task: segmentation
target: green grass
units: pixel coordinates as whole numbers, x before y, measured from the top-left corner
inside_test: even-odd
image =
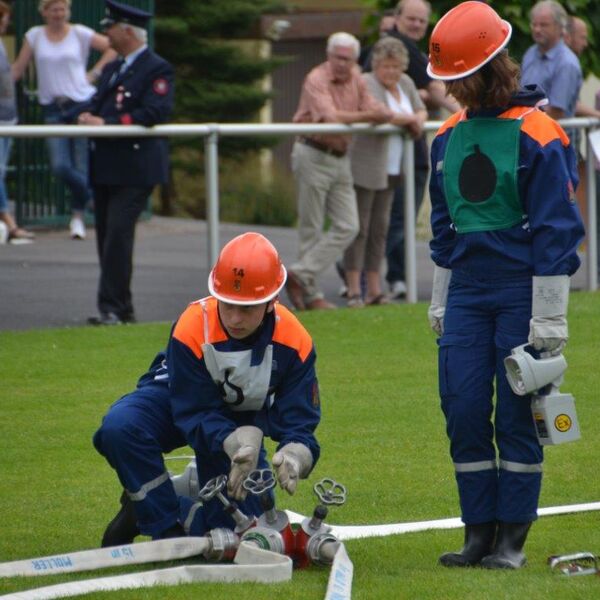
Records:
[[[131,389],[169,334],[169,323],[116,328],[74,328],[0,334],[0,562],[96,547],[104,527],[117,510],[120,487],[113,472],[91,446],[91,437],[110,403]],[[329,522],[340,524],[373,524],[435,519],[458,516],[458,502],[437,393],[436,342],[427,325],[425,304],[301,314],[302,320],[313,335],[317,347],[323,416],[318,433],[323,455],[308,483],[304,483],[294,497],[279,496],[279,506],[308,514],[316,504],[309,483],[327,475],[348,486],[348,503],[330,510]],[[547,556],[585,550],[600,552],[600,517],[597,512],[541,518],[532,529],[526,548],[530,564],[519,572],[502,573],[479,570],[448,570],[436,565],[440,553],[461,547],[462,530],[433,531],[346,542],[355,567],[354,599],[568,599],[596,597],[599,589],[597,577],[568,578],[551,572],[546,564]],[[597,458],[600,452],[599,423],[598,357],[600,346],[600,294],[578,293],[571,295],[570,314],[571,341],[566,352],[569,367],[563,389],[575,394],[582,433],[581,441],[547,449],[541,507],[600,500]],[[314,568],[296,572],[288,584],[184,585],[174,588],[112,592],[110,598],[147,598],[234,597],[238,599],[315,599],[324,597],[329,570]],[[80,574],[71,576],[0,580],[0,594],[91,576]],[[90,598],[108,598],[99,592]]]

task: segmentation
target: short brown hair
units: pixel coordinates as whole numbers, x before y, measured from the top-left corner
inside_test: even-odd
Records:
[[[507,51],[502,51],[488,63],[473,74],[466,77],[446,82],[448,93],[455,97],[458,102],[469,109],[475,109],[507,106],[508,102],[519,88],[520,67],[509,55]]]

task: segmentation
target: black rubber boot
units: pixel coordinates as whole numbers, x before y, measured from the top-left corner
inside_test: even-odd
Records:
[[[488,555],[493,549],[496,532],[496,521],[486,523],[470,525],[465,525],[464,546],[459,552],[451,552],[443,554],[439,559],[439,564],[448,567],[465,567],[476,566],[481,562],[482,558]]]
[[[524,545],[532,522],[522,523],[511,523],[499,522],[498,535],[495,548],[491,555],[485,557],[481,562],[482,566],[489,569],[518,569],[525,565],[526,561],[526,557],[522,551]]]
[[[125,491],[121,495],[120,501],[121,505],[120,510],[107,526],[102,539],[101,546],[104,547],[123,545],[132,543],[135,537],[140,534],[137,524],[137,518],[134,509],[133,503]]]

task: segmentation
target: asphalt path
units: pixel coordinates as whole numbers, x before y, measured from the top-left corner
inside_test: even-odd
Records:
[[[96,314],[96,293],[99,273],[94,230],[89,228],[87,239],[83,241],[71,240],[66,230],[37,230],[35,243],[27,245],[0,245],[0,331],[85,325],[88,317]],[[137,224],[132,291],[137,318],[139,322],[173,321],[189,302],[207,294],[208,252],[207,226],[205,221],[158,217]],[[220,223],[219,240],[221,245],[244,231],[256,230],[267,236],[278,249],[285,264],[292,264],[297,254],[297,231],[293,228],[271,227]],[[429,258],[426,242],[419,242],[417,250],[418,294],[421,301],[429,298],[433,268]],[[346,304],[338,295],[340,280],[332,266],[320,279],[326,298],[342,307]],[[285,292],[281,301],[288,304]]]

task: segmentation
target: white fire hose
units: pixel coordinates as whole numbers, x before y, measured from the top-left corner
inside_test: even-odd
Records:
[[[292,579],[293,561],[291,557],[283,553],[283,541],[278,531],[264,526],[268,520],[258,521],[248,518],[237,509],[234,513],[237,525],[236,532],[223,528],[211,530],[205,537],[183,537],[76,552],[16,561],[0,564],[0,577],[34,576],[76,572],[202,556],[208,560],[230,560],[234,552],[233,564],[212,564],[190,565],[114,576],[110,576],[47,586],[0,596],[4,600],[47,600],[74,596],[99,591],[110,591],[159,585],[168,586],[197,582],[248,582],[271,583],[286,581]],[[325,600],[351,600],[353,566],[342,543],[329,534],[330,527],[314,518],[305,520],[311,525],[302,524],[300,529],[308,527],[306,539],[310,543],[304,549],[315,564],[332,564]],[[329,479],[324,479],[315,486],[315,491],[322,502],[329,504],[341,504],[345,501],[346,489]],[[221,493],[226,483],[226,477],[222,476],[210,481],[197,495],[205,502],[217,497],[228,510],[233,506]],[[252,493],[262,495],[276,484],[271,470],[259,470],[247,489]],[[280,553],[261,547],[261,540],[267,543],[272,539]],[[288,522],[284,512],[276,511],[272,504],[268,510],[274,518],[278,515]],[[254,532],[266,534],[252,536]],[[310,545],[312,539],[318,543]]]
[[[260,548],[254,543],[241,540],[232,564],[210,564],[190,565],[65,583],[12,593],[0,596],[1,600],[47,600],[85,594],[97,591],[109,591],[162,585],[169,586],[200,582],[247,582],[274,583],[292,580],[293,562],[289,556]],[[232,540],[226,536],[234,532],[218,529],[212,531],[205,537],[189,537],[168,539],[15,561],[0,564],[0,577],[33,576],[67,573],[202,556],[214,560],[224,556]],[[364,526],[332,526],[319,523],[315,531],[320,535],[325,530],[336,542],[325,547],[325,555],[335,549],[325,600],[351,600],[353,565],[341,540],[383,536],[436,529],[462,528],[463,524],[457,517],[430,521]],[[541,508],[538,516],[565,514],[600,510],[600,502]],[[303,528],[315,520],[290,511],[285,511],[291,523],[302,523]],[[575,558],[570,556],[558,559]]]
[[[241,542],[234,559],[234,564],[211,564],[191,565],[113,576],[103,577],[48,586],[0,596],[4,600],[47,600],[69,597],[99,591],[110,591],[162,585],[173,586],[185,583],[210,582],[232,583],[237,582],[275,583],[291,580],[293,564],[288,556],[261,549],[248,542]],[[4,577],[54,574],[169,560],[176,558],[188,558],[197,554],[204,554],[210,546],[209,538],[176,538],[130,545],[13,562],[0,565],[0,576]],[[325,600],[343,600],[351,598],[353,566],[347,554],[344,545],[340,543],[332,566]],[[52,570],[40,569],[39,564],[56,565]],[[107,557],[106,550],[120,553],[119,557]],[[137,546],[145,546],[141,553],[137,552]]]

